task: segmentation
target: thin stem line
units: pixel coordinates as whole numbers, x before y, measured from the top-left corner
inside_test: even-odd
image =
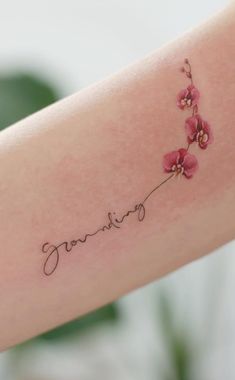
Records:
[[[152,190],[145,198],[142,202],[142,205],[144,205],[144,204],[154,192],[158,189],[164,184],[168,181],[174,176],[175,176],[175,173],[173,173],[163,181]]]

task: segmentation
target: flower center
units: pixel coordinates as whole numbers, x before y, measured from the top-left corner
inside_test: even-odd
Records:
[[[190,107],[192,104],[192,99],[190,98],[184,97],[186,98],[181,99],[181,104],[182,106],[186,106]]]
[[[191,106],[192,102],[191,98],[187,99],[187,106]]]
[[[202,140],[205,144],[207,142],[209,137],[207,133],[204,133],[202,137]]]
[[[179,175],[184,173],[184,167],[180,164],[174,164],[171,169],[171,171],[175,173],[175,175]]]
[[[209,138],[208,134],[201,129],[197,134],[196,139],[197,142],[201,143],[205,143],[207,142]]]

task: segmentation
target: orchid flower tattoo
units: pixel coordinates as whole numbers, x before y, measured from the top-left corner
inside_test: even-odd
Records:
[[[191,116],[185,120],[185,130],[188,144],[187,148],[181,148],[177,151],[174,151],[166,154],[163,159],[163,167],[166,173],[172,172],[176,175],[184,175],[187,179],[192,178],[195,173],[198,169],[198,162],[196,157],[188,152],[191,144],[195,142],[201,149],[205,149],[213,142],[213,137],[209,123],[200,116],[198,112],[199,107],[198,106],[200,96],[200,92],[195,86],[193,80],[191,66],[188,59],[185,58],[184,65],[180,70],[185,73],[186,77],[190,79],[190,83],[187,88],[180,91],[177,97],[177,106],[182,110],[191,110]]]
[[[120,229],[122,224],[131,214],[136,214],[139,222],[144,220],[146,213],[146,202],[160,187],[164,185],[170,180],[175,177],[183,177],[187,179],[191,179],[199,168],[198,161],[195,155],[189,153],[191,144],[197,144],[200,149],[205,150],[213,141],[213,136],[209,123],[203,119],[199,112],[199,106],[200,92],[194,85],[191,66],[188,59],[185,59],[181,71],[190,82],[188,86],[179,92],[176,100],[176,104],[181,111],[191,112],[190,116],[186,118],[184,126],[187,146],[170,152],[164,155],[162,164],[164,172],[171,174],[150,191],[141,202],[137,203],[122,215],[118,217],[115,212],[107,212],[107,221],[100,227],[78,238],[62,242],[58,244],[54,244],[47,242],[43,244],[41,250],[45,257],[43,265],[43,273],[47,276],[52,275],[57,269],[60,259],[61,253],[70,253],[75,247],[85,243],[92,237],[103,232],[108,231],[114,228]]]

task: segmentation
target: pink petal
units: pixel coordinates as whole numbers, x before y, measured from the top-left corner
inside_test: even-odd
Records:
[[[180,91],[177,97],[177,105],[180,109],[184,109],[185,106],[181,104],[181,100],[185,98],[187,96],[188,92],[188,90],[186,89],[184,89]]]
[[[196,87],[192,84],[190,84],[187,88],[188,91],[190,92]]]
[[[199,141],[199,146],[200,148],[205,150],[207,148],[208,144],[207,142],[205,143],[202,142],[201,144]]]
[[[187,87],[188,92],[190,95],[191,101],[192,99],[192,105],[190,106],[195,106],[198,102],[200,95],[199,90],[192,84]]]
[[[171,152],[166,154],[163,158],[163,167],[165,172],[171,172],[172,168],[172,166],[178,163],[179,161],[180,155],[178,151],[173,151]]]
[[[198,102],[200,95],[200,94],[197,88],[194,87],[191,91],[192,101],[193,99],[194,104],[198,103]]]
[[[184,165],[184,174],[188,179],[192,177],[197,170],[198,168],[198,163],[197,158],[193,155],[189,153],[187,153],[184,158],[183,167]]]
[[[198,121],[197,117],[193,116],[186,119],[185,124],[185,128],[188,139],[189,142],[193,142],[195,139],[197,133],[197,129]]]
[[[204,121],[202,126],[205,133],[206,132],[208,136],[208,139],[207,144],[211,144],[212,143],[214,139],[211,129],[210,124],[209,126],[208,122]]]
[[[180,148],[178,151],[180,156],[179,161],[180,164],[183,164],[185,157],[188,153],[186,149],[184,148]]]
[[[207,141],[203,142],[203,141],[200,142],[199,140],[199,147],[202,149],[206,149],[209,143],[210,145],[213,141],[213,137],[211,129],[208,123],[205,121],[201,119],[200,120],[200,128],[198,129],[202,129],[204,133],[206,133],[208,137]]]

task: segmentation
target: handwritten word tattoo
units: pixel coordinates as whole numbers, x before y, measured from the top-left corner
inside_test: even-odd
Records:
[[[151,190],[142,201],[137,203],[122,215],[118,217],[115,212],[107,212],[107,221],[100,227],[91,232],[87,233],[80,237],[68,241],[64,241],[58,244],[54,244],[47,242],[43,244],[41,250],[45,256],[43,267],[43,273],[47,276],[52,275],[57,269],[60,259],[61,253],[70,253],[76,247],[87,242],[91,238],[97,235],[115,228],[120,229],[123,222],[132,214],[136,214],[138,221],[143,221],[146,214],[146,204],[149,198],[162,186],[175,177],[181,176],[190,180],[198,169],[198,161],[195,155],[189,153],[190,146],[194,143],[201,149],[205,150],[213,141],[213,137],[210,125],[202,117],[199,113],[199,104],[200,92],[194,85],[191,67],[188,59],[185,59],[181,72],[189,79],[190,83],[187,87],[179,92],[176,101],[177,106],[181,110],[190,112],[190,116],[186,118],[184,127],[186,135],[187,146],[170,152],[164,155],[162,164],[164,172],[169,174],[166,178]]]

